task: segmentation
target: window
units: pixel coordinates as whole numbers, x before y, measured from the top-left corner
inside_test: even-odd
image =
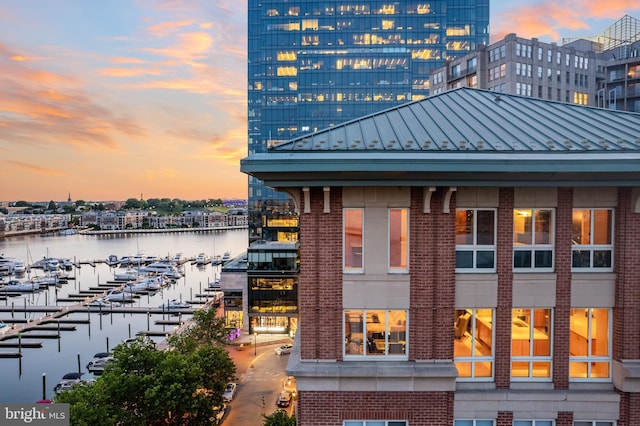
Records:
[[[345,341],[344,353],[347,358],[354,357],[406,359],[407,310],[346,309],[344,313],[344,331]]]
[[[492,329],[493,309],[467,309],[465,310],[456,310],[454,322],[454,360],[458,373],[458,380],[462,381],[477,380],[491,380],[493,376],[493,365],[494,361],[493,344],[494,335]]]
[[[513,426],[552,426],[554,425],[554,421],[552,420],[514,420],[513,422]]]
[[[344,223],[343,246],[344,253],[343,254],[344,263],[343,268],[344,272],[363,272],[363,209],[344,209],[344,215],[343,219]]]
[[[408,272],[408,209],[404,208],[395,208],[389,210],[389,272]]]
[[[452,78],[456,78],[460,76],[461,74],[461,68],[460,64],[456,64],[451,67],[451,74]]]
[[[514,308],[512,312],[511,351],[511,375],[514,380],[523,379],[551,379],[551,326],[552,322],[551,309],[543,308]]]
[[[514,269],[520,271],[525,270],[548,271],[553,271],[554,238],[554,210],[550,209],[514,209],[514,219],[513,242],[514,246],[513,265]]]
[[[574,270],[585,270],[612,271],[613,262],[613,209],[573,209],[572,232],[572,266]]]
[[[496,214],[495,210],[481,209],[457,209],[456,214],[456,271],[472,271],[495,272],[496,237]]]
[[[343,423],[344,426],[408,426],[408,421],[366,421],[358,420],[356,421],[348,420]]]
[[[573,426],[615,426],[615,422],[611,421],[574,421]]]
[[[570,323],[570,343],[569,347],[570,357],[569,379],[575,381],[584,380],[611,381],[611,310],[606,308],[575,308],[571,310]]]
[[[454,420],[454,426],[495,426],[495,424],[494,420]]]
[[[475,72],[477,69],[477,58],[474,57],[474,58],[467,60],[467,72]]]

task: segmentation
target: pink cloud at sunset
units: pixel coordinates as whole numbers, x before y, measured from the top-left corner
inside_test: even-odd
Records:
[[[247,198],[247,176],[239,172],[239,160],[247,155],[247,0],[211,0],[118,0],[83,2],[32,0],[0,2],[0,175],[12,184],[0,188],[0,200],[64,200],[70,192],[73,199],[96,200],[121,200],[137,196],[192,199],[215,198]],[[595,36],[625,14],[640,17],[640,3],[627,1],[568,0],[564,2],[519,0],[491,2],[491,35],[493,41],[515,31],[519,36],[559,42],[563,37]]]
[[[492,2],[492,13],[490,29],[492,42],[500,39],[509,33],[516,33],[519,37],[531,38],[535,37],[548,42],[561,42],[561,38],[587,37],[597,35],[626,14],[640,13],[640,3],[627,0],[615,0],[604,2],[597,0],[570,0],[559,2],[551,0],[535,1],[518,1]]]

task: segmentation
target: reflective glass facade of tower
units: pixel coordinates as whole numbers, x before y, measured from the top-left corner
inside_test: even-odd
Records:
[[[443,66],[446,60],[474,51],[479,44],[488,44],[489,0],[377,1],[344,1],[248,0],[248,153],[265,152],[268,146],[410,101],[425,98],[429,93],[429,74],[431,69]],[[249,176],[249,188],[250,240],[297,240],[297,221],[290,216],[293,211],[286,194],[275,192]]]

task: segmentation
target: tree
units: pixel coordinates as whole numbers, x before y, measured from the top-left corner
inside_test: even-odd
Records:
[[[263,426],[296,426],[296,416],[294,415],[290,416],[285,412],[281,410],[276,410],[273,414],[269,415],[262,414],[264,421]]]
[[[52,200],[48,203],[48,205],[47,210],[54,211],[57,209],[56,203]]]
[[[106,367],[102,376],[92,385],[75,387],[56,396],[53,400],[70,404],[70,414],[74,424],[87,426],[121,424],[129,426],[158,425],[209,425],[216,414],[213,408],[222,405],[225,385],[235,377],[235,366],[223,344],[226,342],[223,318],[217,317],[214,309],[196,311],[192,325],[180,338],[175,336],[168,341],[171,350],[159,351],[150,339],[139,339],[132,343],[119,345],[114,348],[113,361]]]
[[[144,209],[147,207],[147,203],[143,200],[141,200],[133,198],[128,198],[130,199],[127,199],[123,207],[124,209],[128,209],[137,210]]]

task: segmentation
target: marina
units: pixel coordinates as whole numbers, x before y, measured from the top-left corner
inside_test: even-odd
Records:
[[[215,260],[214,246],[220,247],[236,256],[246,250],[247,230],[230,230],[207,233],[158,233],[139,235],[102,235],[26,236],[0,240],[0,252],[4,256],[19,259],[28,259],[28,253],[44,253],[43,258],[50,254],[72,260],[67,282],[43,286],[36,292],[13,292],[0,287],[0,367],[3,372],[3,380],[0,386],[0,402],[30,402],[53,397],[53,388],[63,375],[76,369],[80,358],[84,379],[91,379],[93,373],[84,368],[96,352],[108,352],[119,343],[137,336],[147,336],[159,344],[186,323],[196,309],[202,308],[206,303],[221,305],[223,293],[210,288],[210,284],[219,279],[220,265],[215,262],[199,266],[193,261],[199,253],[205,253]],[[122,291],[127,282],[114,280],[115,271],[125,270],[118,264],[107,261],[110,256],[124,256],[130,253],[146,253],[157,258],[171,257],[181,259],[183,272],[179,278],[168,279],[169,283],[152,290],[137,289],[129,300],[106,303],[100,302],[111,290]]]

